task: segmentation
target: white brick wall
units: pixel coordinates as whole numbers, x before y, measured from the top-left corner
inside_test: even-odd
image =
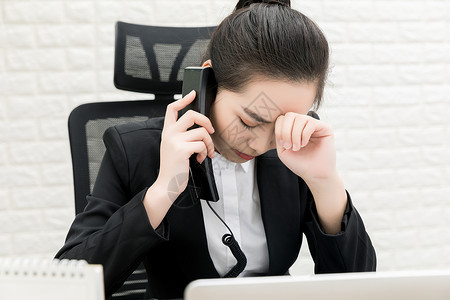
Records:
[[[352,198],[363,217],[377,251],[379,270],[450,268],[450,117],[450,1],[439,0],[387,1],[292,0],[293,6],[314,19],[324,30],[331,44],[332,64],[324,105],[319,112],[322,118],[332,124],[336,131],[338,164]],[[135,23],[174,26],[214,26],[233,9],[234,1],[216,0],[182,1],[178,0],[130,1],[95,0],[72,1],[52,0],[0,0],[0,256],[52,257],[62,245],[74,213],[71,163],[66,124],[69,113],[75,106],[86,102],[148,98],[144,95],[115,90],[113,83],[114,23],[119,20]],[[313,265],[305,246],[293,270],[295,274],[313,273]]]

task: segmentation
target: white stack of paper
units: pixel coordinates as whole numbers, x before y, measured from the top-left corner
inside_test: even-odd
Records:
[[[24,299],[43,300],[63,299],[66,300],[104,300],[103,273],[102,265],[89,265],[85,261],[69,260],[55,260],[51,261],[18,259],[0,259],[0,299],[5,300],[20,300]]]

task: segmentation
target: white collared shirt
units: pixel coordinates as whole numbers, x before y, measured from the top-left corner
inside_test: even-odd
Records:
[[[269,260],[266,238],[261,213],[260,200],[256,178],[255,159],[242,163],[233,163],[216,152],[212,160],[215,179],[220,201],[209,203],[231,229],[237,242],[247,258],[247,264],[244,270],[239,276],[250,276],[268,272]],[[236,264],[236,260],[228,247],[222,243],[222,236],[229,231],[207,205],[206,201],[202,200],[201,205],[203,213],[208,247],[211,258],[218,273],[223,276]]]

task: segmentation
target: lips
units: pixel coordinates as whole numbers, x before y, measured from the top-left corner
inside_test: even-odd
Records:
[[[246,154],[240,152],[236,150],[234,151],[238,154],[237,155],[246,160],[250,160],[254,158],[253,156],[250,156]]]

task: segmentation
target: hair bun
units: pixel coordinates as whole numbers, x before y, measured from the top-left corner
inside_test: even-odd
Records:
[[[291,6],[290,1],[291,0],[239,0],[235,8],[235,10],[241,9],[250,6],[251,4],[258,3],[264,3],[268,4],[281,5],[289,7]]]

